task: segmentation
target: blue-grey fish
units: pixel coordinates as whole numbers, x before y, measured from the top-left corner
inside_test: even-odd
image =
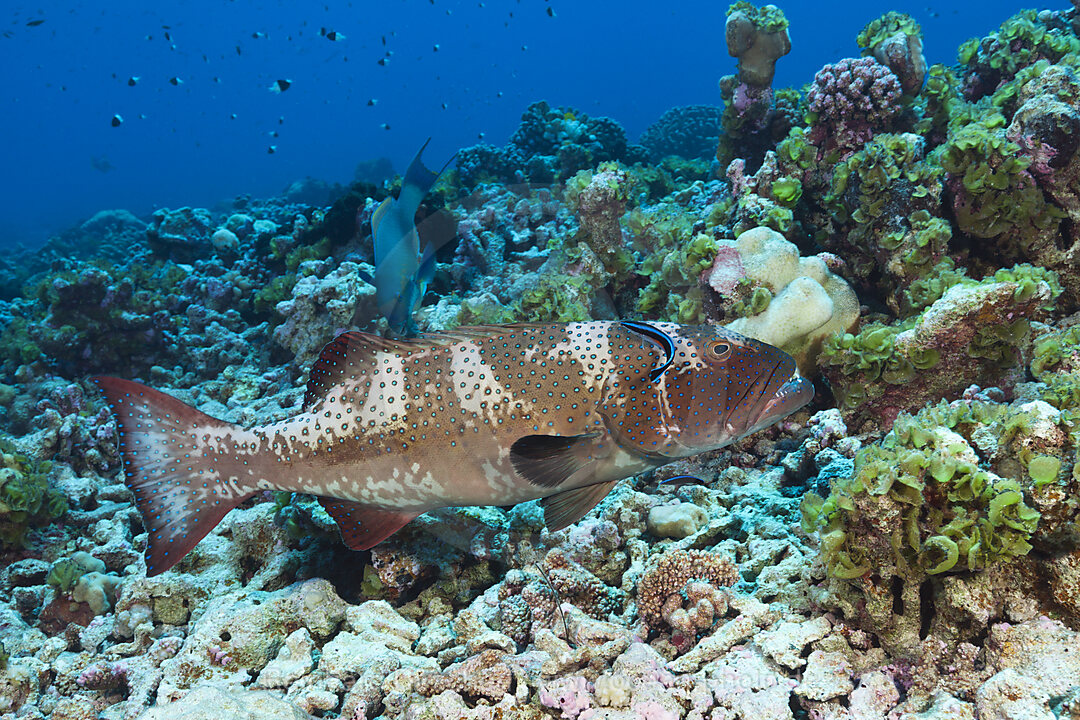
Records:
[[[681,326],[669,323],[595,321],[564,324],[529,324],[475,327],[413,340],[390,340],[360,332],[343,333],[327,345],[312,369],[301,413],[285,421],[247,428],[220,421],[142,384],[112,377],[95,377],[118,418],[127,481],[148,531],[147,570],[151,576],[172,567],[234,507],[261,490],[279,490],[314,494],[339,525],[344,541],[354,549],[369,549],[427,510],[447,506],[506,505],[542,498],[546,526],[553,531],[576,522],[601,500],[619,480],[678,459],[719,448],[771,424],[806,404],[813,395],[812,383],[798,376],[793,358],[773,346],[712,326]]]
[[[397,198],[387,197],[376,210],[371,219],[375,264],[374,276],[371,281],[376,287],[376,304],[381,314],[388,319],[390,328],[398,333],[413,334],[415,330],[412,319],[414,311],[419,305],[435,270],[435,254],[440,243],[428,242],[421,252],[421,239],[414,223],[417,210],[443,170],[435,172],[425,168],[421,156],[430,141],[430,137],[420,149],[408,167]]]

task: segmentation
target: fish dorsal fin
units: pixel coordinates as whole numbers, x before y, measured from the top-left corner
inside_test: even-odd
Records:
[[[399,342],[386,339],[376,335],[355,331],[340,334],[324,346],[317,361],[312,365],[303,403],[303,410],[308,410],[332,388],[350,376],[361,376],[369,372],[376,362],[376,356],[380,351],[394,352],[399,350]]]
[[[344,543],[353,550],[367,550],[381,542],[402,528],[420,513],[408,511],[392,511],[366,506],[356,502],[325,497],[319,497],[320,504],[333,518],[339,527]]]
[[[353,331],[340,334],[324,346],[317,361],[312,365],[303,403],[303,410],[308,410],[320,399],[326,396],[332,388],[349,378],[365,376],[376,367],[379,353],[403,355],[499,334],[515,326],[477,326],[456,329],[448,332],[426,334],[421,337],[401,340],[389,339],[376,335],[359,331]]]
[[[544,512],[545,525],[550,532],[555,532],[577,522],[602,500],[614,487],[618,481],[612,481],[587,486],[566,491],[544,498],[541,502]]]
[[[549,435],[527,435],[516,440],[511,447],[510,459],[517,473],[534,485],[547,488],[557,487],[572,475],[596,460],[594,440],[600,433],[587,433],[580,435],[571,436]]]
[[[450,344],[510,334],[523,330],[540,329],[546,330],[550,328],[550,324],[540,323],[518,323],[514,324],[462,326],[447,331],[422,332],[416,340],[427,341],[440,344]]]

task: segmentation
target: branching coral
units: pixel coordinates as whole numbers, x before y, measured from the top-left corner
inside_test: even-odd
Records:
[[[672,628],[679,636],[674,644],[685,651],[695,643],[698,636],[710,627],[727,610],[726,596],[718,590],[732,585],[739,579],[738,570],[728,557],[699,550],[677,550],[665,554],[643,575],[638,585],[638,612],[643,621],[652,629]]]
[[[828,147],[847,152],[858,149],[876,133],[890,130],[893,120],[900,113],[902,90],[899,80],[889,68],[872,58],[866,57],[857,59],[846,59],[826,66],[816,73],[813,84],[807,94],[808,120],[812,127],[811,136],[814,142],[825,142]]]
[[[456,177],[461,186],[471,189],[481,182],[499,181],[509,183],[528,181],[544,183],[567,179],[579,171],[586,170],[606,161],[638,162],[646,159],[647,151],[640,146],[629,144],[624,130],[616,121],[603,117],[592,117],[568,107],[552,108],[546,102],[540,101],[529,106],[522,115],[521,123],[505,147],[497,149],[487,144],[468,148],[458,152]]]
[[[504,660],[505,653],[494,650],[484,650],[478,654],[452,666],[442,673],[429,672],[420,674],[415,681],[415,690],[422,695],[431,697],[449,689],[475,701],[481,697],[496,703],[512,688],[513,676],[511,669]]]
[[[554,629],[557,634],[562,634],[562,627],[557,624],[558,617],[557,602],[569,602],[591,617],[602,620],[621,610],[625,597],[620,590],[608,585],[583,567],[572,561],[562,551],[554,550],[547,555],[543,564],[545,569],[543,573],[514,570],[508,573],[499,590],[499,615],[503,632],[520,644],[525,644],[542,629]]]

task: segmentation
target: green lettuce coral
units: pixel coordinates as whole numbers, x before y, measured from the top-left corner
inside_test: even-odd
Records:
[[[52,465],[47,461],[37,461],[16,452],[14,444],[7,440],[0,439],[0,548],[22,547],[27,529],[33,526],[45,526],[64,514],[68,508],[67,500],[62,493],[49,486],[48,475]]]
[[[804,527],[820,530],[822,556],[832,577],[853,579],[885,564],[897,564],[929,574],[980,570],[996,562],[1027,553],[1041,515],[1024,501],[1024,487],[1018,479],[1002,477],[984,467],[970,440],[963,434],[983,425],[1003,435],[1013,423],[1023,423],[1027,416],[994,403],[946,403],[942,401],[913,415],[901,414],[881,443],[865,447],[856,456],[854,474],[835,484],[826,500],[809,494],[804,502]],[[882,517],[892,518],[881,544],[875,542],[886,527],[879,524]],[[875,534],[874,541],[866,541],[869,533]]]
[[[1020,363],[1020,348],[1027,339],[1030,321],[1045,317],[1053,300],[1062,292],[1054,273],[1025,264],[1002,270],[980,281],[971,280],[944,261],[938,265],[936,274],[914,286],[906,301],[913,309],[922,308],[917,314],[895,324],[871,323],[856,333],[837,334],[826,340],[819,362],[823,373],[848,421],[868,421],[887,428],[900,410],[913,411],[936,398],[957,396],[976,379],[987,384],[1006,381],[1006,371]]]
[[[1055,63],[1068,56],[1076,56],[1080,51],[1080,41],[1074,32],[1070,32],[1054,16],[1044,17],[1034,10],[1022,10],[1005,21],[997,31],[980,40],[974,38],[961,45],[958,51],[958,60],[971,73],[987,79],[980,88],[987,94],[992,93],[1002,79],[1010,79],[1022,69],[1042,60]]]
[[[711,266],[717,251],[717,241],[710,233],[694,232],[692,217],[677,206],[664,204],[645,210],[635,209],[628,214],[626,224],[634,248],[643,258],[634,271],[640,276],[649,278],[649,282],[638,294],[635,310],[645,317],[685,323],[701,322],[705,318],[703,302],[705,294],[700,281],[703,272]]]
[[[1006,596],[1031,598],[1040,613],[1080,616],[1080,604],[1075,597],[1075,574],[1059,572],[1080,549],[1080,464],[1076,463],[1080,424],[1075,405],[1064,411],[1032,397],[1030,390],[1009,404],[992,399],[996,392],[966,394],[964,399],[927,405],[914,414],[901,413],[889,434],[858,451],[851,472],[831,480],[828,498],[809,492],[802,501],[802,528],[817,537],[827,579],[817,601],[836,610],[861,627],[876,634],[890,653],[912,653],[928,634],[950,643],[975,639],[1005,613]]]
[[[878,134],[860,150],[836,166],[824,204],[832,213],[834,229],[825,245],[846,259],[853,273],[866,286],[878,287],[898,312],[896,297],[911,283],[926,276],[947,251],[952,232],[948,222],[942,218],[943,170],[924,158],[925,141],[916,134]]]
[[[1028,171],[1032,160],[1023,154],[1019,145],[1006,137],[1006,117],[984,103],[971,121],[964,124],[954,123],[943,146],[936,151],[936,160],[948,174],[954,195],[953,205],[958,226],[965,233],[981,238],[999,240],[994,249],[1008,257],[1019,257],[1030,247],[1044,242],[1046,237],[1056,234],[1063,212],[1045,199],[1035,180]]]

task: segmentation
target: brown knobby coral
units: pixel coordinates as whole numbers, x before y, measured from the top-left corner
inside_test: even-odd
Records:
[[[711,613],[699,606],[700,601],[709,599],[714,593],[702,592],[702,583],[707,584],[714,588],[728,587],[738,581],[738,570],[728,557],[699,550],[676,550],[662,556],[655,566],[645,572],[638,586],[638,610],[640,616],[650,628],[657,629],[670,624],[669,617],[680,623],[685,612],[687,622],[695,626],[699,624],[693,620],[717,614],[715,606]],[[688,601],[690,608],[678,613]]]

